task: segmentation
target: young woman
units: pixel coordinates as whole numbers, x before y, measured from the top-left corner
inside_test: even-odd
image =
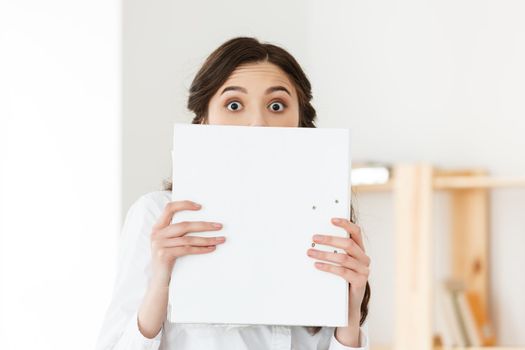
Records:
[[[220,235],[221,224],[201,221],[171,224],[173,216],[183,210],[199,210],[199,205],[189,200],[170,202],[172,186],[169,182],[165,191],[157,191],[143,195],[129,208],[123,228],[117,278],[111,303],[98,339],[98,349],[113,350],[164,349],[182,350],[191,349],[203,350],[224,349],[368,349],[367,328],[362,326],[367,316],[370,293],[368,282],[370,259],[365,252],[361,231],[351,210],[351,220],[332,218],[333,224],[348,232],[348,238],[313,234],[313,241],[344,249],[347,254],[339,254],[310,249],[304,252],[312,258],[312,267],[341,277],[349,283],[349,318],[347,327],[317,327],[258,325],[211,325],[170,323],[166,320],[169,284],[172,270],[177,260],[189,254],[213,254],[218,244],[228,244],[224,237],[204,238],[184,235],[190,232],[215,231]],[[316,113],[310,102],[312,98],[310,83],[296,60],[282,48],[260,42],[253,38],[240,37],[227,41],[210,55],[192,82],[187,106],[196,115],[191,123],[254,126],[287,127],[314,127]]]

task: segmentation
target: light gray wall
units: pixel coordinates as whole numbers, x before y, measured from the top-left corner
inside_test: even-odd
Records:
[[[251,35],[284,46],[301,62],[312,82],[320,127],[351,127],[353,136],[353,158],[392,162],[425,160],[443,168],[482,167],[497,175],[524,175],[525,89],[525,3],[518,1],[334,1],[267,1],[263,3],[240,1],[142,2],[134,0],[124,3],[123,100],[123,212],[142,193],[159,188],[162,179],[170,175],[171,126],[174,121],[190,121],[191,117],[185,109],[186,92],[193,76],[206,56],[221,43],[235,35]],[[491,258],[492,289],[495,317],[501,342],[505,345],[525,344],[525,334],[519,332],[525,322],[525,276],[520,268],[525,262],[521,247],[525,246],[525,225],[519,216],[525,210],[525,190],[497,190],[493,192]],[[374,289],[370,325],[372,344],[391,343],[393,332],[393,221],[391,197],[387,194],[365,194],[356,199],[361,223],[368,238],[368,248],[375,264],[371,280]],[[447,197],[441,193],[436,200],[435,222],[438,277],[444,275],[448,265],[445,258],[448,228]]]
[[[204,2],[200,1],[177,2],[173,1],[145,2],[132,0],[124,2],[123,80],[123,116],[123,205],[125,209],[142,193],[160,188],[161,179],[168,177],[171,171],[170,158],[172,128],[173,122],[190,122],[192,117],[186,109],[187,91],[195,74],[209,53],[230,37],[241,35],[256,36],[262,39],[283,45],[297,56],[300,61],[306,56],[308,12],[301,1],[268,1],[258,7],[245,1]]]

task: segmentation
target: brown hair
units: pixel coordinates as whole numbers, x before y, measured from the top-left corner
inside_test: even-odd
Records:
[[[317,114],[311,103],[312,95],[310,82],[300,66],[292,55],[282,48],[268,43],[261,43],[257,39],[248,37],[237,37],[227,41],[210,54],[196,75],[189,90],[189,96],[187,104],[188,109],[196,114],[191,124],[207,124],[209,101],[237,67],[243,64],[261,62],[268,62],[276,65],[285,72],[296,88],[299,102],[299,127],[316,127],[314,123]],[[365,293],[361,306],[360,326],[365,320],[368,313],[368,305],[371,293],[369,284],[367,281]],[[316,334],[322,327],[306,327],[310,334]],[[352,205],[350,222],[357,223],[354,209]],[[172,187],[171,181],[166,181],[165,189],[171,191]]]

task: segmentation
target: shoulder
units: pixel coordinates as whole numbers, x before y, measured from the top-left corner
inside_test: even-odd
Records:
[[[171,201],[172,191],[163,190],[161,191],[154,191],[146,193],[139,197],[136,201],[142,205],[147,206],[160,207],[163,209],[166,204]]]
[[[155,191],[144,194],[139,197],[132,203],[127,212],[123,224],[121,236],[126,239],[130,239],[141,237],[145,237],[149,235],[152,227],[162,213],[166,204],[171,200],[171,191]]]
[[[163,190],[161,191],[154,191],[146,193],[137,198],[132,204],[129,209],[129,213],[132,213],[142,215],[146,215],[150,214],[156,217],[163,211],[167,203],[171,201],[172,193],[171,191]]]

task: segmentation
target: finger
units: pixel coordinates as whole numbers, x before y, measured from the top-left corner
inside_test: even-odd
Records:
[[[170,248],[168,248],[173,255],[173,256],[178,257],[195,254],[203,254],[211,252],[216,250],[216,246],[212,244],[212,246],[201,247],[195,246],[182,246]]]
[[[325,263],[317,262],[314,264],[317,269],[331,273],[339,276],[343,278],[353,286],[359,288],[364,288],[366,285],[367,279],[366,277],[351,270],[340,266]]]
[[[308,249],[307,253],[310,257],[330,262],[336,263],[342,266],[352,270],[360,274],[367,275],[369,274],[369,268],[362,263],[356,259],[344,253],[338,253],[326,252],[314,249]]]
[[[204,247],[225,243],[225,236],[217,237],[207,237],[185,236],[182,237],[178,237],[166,240],[163,244],[163,247],[168,247],[187,246],[185,245],[192,246],[200,246]]]
[[[344,237],[339,237],[327,235],[321,235],[317,234],[312,237],[314,242],[339,248],[344,249],[348,254],[362,262],[368,267],[370,263],[370,259],[364,252],[361,248],[353,239]]]
[[[197,203],[190,201],[186,200],[184,201],[173,201],[166,204],[162,213],[153,227],[153,229],[161,229],[167,226],[171,223],[173,217],[176,212],[184,210],[198,210],[202,207]]]
[[[353,240],[360,246],[363,251],[365,251],[365,249],[363,241],[362,232],[360,226],[357,225],[344,218],[333,218],[332,221],[334,225],[341,227],[347,231],[350,235]]]
[[[159,233],[159,235],[164,238],[168,238],[179,237],[184,235],[190,232],[197,232],[216,231],[222,229],[222,224],[213,222],[199,221],[185,221],[174,224],[172,224],[163,229]]]

